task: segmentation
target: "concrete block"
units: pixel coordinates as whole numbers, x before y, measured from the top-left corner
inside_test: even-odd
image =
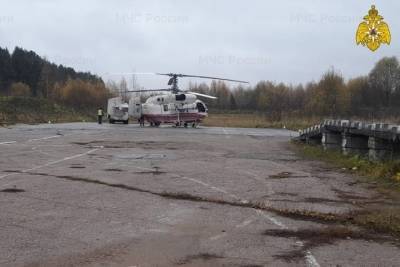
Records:
[[[358,129],[360,122],[356,121],[355,122],[351,122],[350,125],[351,128]]]
[[[350,121],[348,120],[341,120],[340,122],[340,126],[345,127],[349,127]]]
[[[370,136],[368,139],[368,147],[369,149],[378,150],[392,150],[393,145],[391,141]]]
[[[347,134],[343,134],[342,137],[342,148],[357,149],[368,150],[369,146],[368,145],[369,138],[366,136],[355,135]]]
[[[342,137],[341,133],[331,132],[324,132],[322,136],[322,144],[327,145],[331,145],[337,147],[341,147],[342,141]]]
[[[385,124],[381,124],[381,129],[384,131],[389,131],[390,124],[384,123]]]
[[[373,123],[374,124],[369,124],[367,125],[367,129],[373,131],[375,130],[375,124]]]

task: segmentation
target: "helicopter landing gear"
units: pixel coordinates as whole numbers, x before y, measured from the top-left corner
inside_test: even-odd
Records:
[[[185,122],[184,125],[185,129],[186,128],[188,127],[188,123]]]
[[[193,122],[195,123],[192,123],[192,128],[197,128],[197,123]]]

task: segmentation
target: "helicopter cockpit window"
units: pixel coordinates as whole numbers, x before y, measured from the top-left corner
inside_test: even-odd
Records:
[[[160,102],[160,98],[157,98],[157,101]]]
[[[186,100],[186,95],[184,94],[178,94],[180,95],[176,95],[176,101],[182,101]]]
[[[164,105],[163,108],[164,106],[164,112],[167,112],[168,110],[168,105]]]
[[[200,102],[196,104],[198,105],[196,105],[199,112],[206,112],[205,106],[201,103]]]

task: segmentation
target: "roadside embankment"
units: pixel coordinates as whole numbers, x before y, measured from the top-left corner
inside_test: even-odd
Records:
[[[46,99],[38,98],[16,97],[0,97],[0,125],[9,125],[19,123],[46,123],[50,121],[59,123],[62,122],[91,121],[95,118],[93,116],[89,116],[83,112],[79,112],[71,108],[66,107]]]

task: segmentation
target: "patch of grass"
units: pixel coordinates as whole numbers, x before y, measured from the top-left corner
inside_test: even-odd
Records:
[[[190,255],[176,262],[177,265],[185,265],[197,260],[207,261],[215,259],[219,259],[223,258],[223,257],[213,253],[199,253],[201,254],[191,255]]]
[[[298,261],[302,259],[306,256],[308,251],[316,247],[325,245],[334,244],[336,241],[349,239],[366,240],[373,240],[377,241],[384,240],[384,238],[372,235],[364,231],[357,230],[346,227],[338,226],[327,226],[329,227],[308,229],[292,230],[287,229],[279,230],[274,229],[265,231],[264,234],[270,236],[286,238],[297,238],[303,242],[303,245],[298,249],[281,254],[275,256],[276,258],[281,259],[287,262]]]
[[[394,203],[398,203],[400,198],[400,161],[398,160],[379,162],[372,162],[358,155],[351,155],[345,156],[340,151],[324,150],[319,146],[312,146],[296,142],[293,145],[294,150],[300,155],[306,158],[316,160],[321,160],[337,168],[341,168],[359,176],[365,183],[373,183],[377,190],[381,192],[386,198],[392,199]],[[355,213],[342,221],[366,228],[377,232],[390,234],[394,236],[400,237],[400,205],[371,204],[365,206],[363,211]],[[364,199],[364,197],[351,195],[337,189],[337,193],[341,198],[351,200]]]
[[[46,123],[49,121],[55,123],[81,121],[94,121],[95,118],[92,114],[88,115],[82,112],[63,106],[49,100],[41,98],[19,97],[0,97],[0,125],[10,125],[18,123]],[[93,111],[94,116],[96,111]]]
[[[275,120],[268,117],[264,115],[256,113],[234,113],[236,114],[229,113],[210,113],[208,117],[204,120],[203,125],[207,126],[224,127],[251,128],[284,128],[295,130],[308,127],[309,125],[313,125],[318,123],[320,119],[314,118],[307,119],[303,118],[297,118],[289,116],[281,119],[282,120]]]
[[[377,232],[387,233],[391,233],[399,237],[400,235],[400,208],[396,207],[389,208],[384,208],[372,210],[364,213],[361,213],[353,218],[356,225],[362,226],[366,228],[371,229]]]
[[[330,150],[325,150],[320,146],[307,145],[299,142],[293,142],[293,148],[299,155],[309,159],[325,161],[333,166],[347,170],[364,177],[370,182],[376,182],[385,187],[400,192],[400,160],[377,162],[370,161],[364,157],[357,155],[343,155],[340,151]]]

